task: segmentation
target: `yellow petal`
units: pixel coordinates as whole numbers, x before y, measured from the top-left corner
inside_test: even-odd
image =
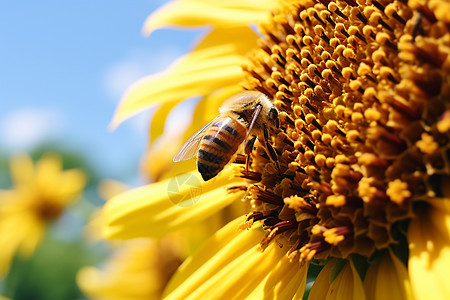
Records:
[[[176,295],[188,294],[194,291],[200,285],[215,273],[216,269],[216,265],[224,266],[236,258],[241,254],[258,245],[264,235],[263,231],[258,230],[242,231],[238,231],[238,225],[245,220],[244,215],[228,224],[212,236],[207,243],[200,248],[195,255],[187,259],[178,269],[165,290],[165,294],[169,294],[173,297]]]
[[[228,28],[241,26],[245,26],[251,23],[259,23],[267,20],[269,16],[269,11],[276,5],[276,1],[196,1],[190,0],[188,1],[173,1],[166,4],[157,10],[148,17],[143,27],[143,33],[148,36],[156,29],[166,27],[183,26],[181,27],[212,25],[217,28]]]
[[[183,140],[178,136],[174,137],[173,135],[165,134],[157,139],[152,145],[144,157],[141,166],[143,173],[145,173],[152,182],[159,181],[192,171],[196,169],[196,160],[192,159],[174,163],[173,160],[174,157],[181,147]]]
[[[0,246],[2,247],[2,251],[0,251],[0,279],[4,277],[8,272],[10,267],[11,262],[17,250],[17,245],[11,243],[11,240],[0,238]]]
[[[101,210],[95,210],[89,217],[89,219],[86,225],[84,226],[83,231],[83,238],[89,243],[95,243],[105,240],[103,239],[102,230],[101,231],[103,223],[102,220],[102,215]]]
[[[104,235],[111,239],[128,239],[136,237],[160,237],[174,230],[202,220],[222,209],[234,201],[238,201],[243,196],[243,192],[227,194],[225,187],[229,185],[242,184],[242,179],[234,177],[230,178],[231,168],[227,168],[216,177],[206,182],[202,180],[197,172],[188,173],[166,180],[128,191],[109,200],[104,207],[103,218],[104,222]]]
[[[335,260],[329,260],[320,272],[316,279],[315,280],[310,292],[308,299],[309,300],[321,300],[325,299],[326,296],[330,285],[330,281],[331,273],[335,264]]]
[[[399,259],[390,251],[385,253],[379,262],[374,263],[368,270],[364,280],[364,286],[366,293],[367,300],[400,299],[414,299],[407,269]]]
[[[74,196],[83,188],[86,182],[86,178],[84,174],[81,170],[74,169],[70,170],[62,171],[63,165],[61,157],[56,154],[45,154],[36,164],[36,180],[43,196],[49,199],[54,199],[59,197],[59,200],[64,203],[72,202]]]
[[[200,222],[176,231],[176,234],[182,236],[185,242],[183,249],[183,253],[185,258],[194,254],[207,240],[228,223],[238,218],[242,217],[243,213],[248,208],[245,202],[241,201],[236,201],[231,204],[217,213]]]
[[[328,262],[319,274],[312,288],[308,300],[316,299],[324,299],[331,300],[336,299],[341,300],[364,300],[365,296],[362,281],[351,260],[348,260],[334,280],[330,283],[332,271],[337,261]]]
[[[163,73],[143,79],[137,82],[124,97],[116,112],[111,125],[116,126],[126,119],[156,104],[163,103],[176,103],[189,97],[206,94],[216,89],[239,82],[244,77],[240,65],[246,61],[243,57],[235,55],[206,60],[201,63],[185,66],[183,71],[189,74]]]
[[[215,29],[208,33],[203,39],[188,56],[188,59],[193,63],[206,59],[228,55],[239,55],[245,57],[248,53],[248,52],[257,47],[257,41],[260,37],[251,29],[248,27],[241,27],[239,28],[225,28]]]
[[[172,110],[177,104],[177,102],[165,102],[167,103],[162,103],[156,110],[150,124],[150,138],[149,140],[150,144],[153,144],[155,140],[163,134],[165,130],[165,122],[169,114]]]
[[[130,187],[123,183],[112,179],[103,179],[98,185],[97,189],[99,194],[102,199],[107,200],[119,194],[124,192],[129,189],[130,189]]]
[[[370,266],[365,276],[363,285],[365,290],[366,298],[368,300],[373,300],[377,299],[377,290],[378,288],[377,283],[377,279],[379,263],[374,263],[374,264]]]
[[[408,231],[408,240],[410,249],[408,267],[409,275],[411,279],[411,283],[416,299],[450,299],[449,273],[450,267],[450,226],[449,199],[444,198],[427,201],[432,205],[430,207],[417,211],[417,215],[411,222]]]
[[[327,294],[326,299],[341,299],[352,300],[350,299],[359,300],[365,300],[365,295],[363,285],[361,279],[354,266],[352,261],[350,259],[346,264],[335,279],[331,284]]]
[[[110,126],[115,129],[121,122],[138,113],[153,106],[164,103],[173,103],[165,106],[174,105],[183,100],[191,97],[208,95],[213,91],[220,88],[238,84],[245,77],[240,66],[248,62],[245,55],[252,47],[256,46],[257,35],[249,28],[240,28],[239,30],[231,29],[214,30],[202,41],[194,51],[176,61],[164,72],[142,79],[134,84],[123,97],[116,111]],[[158,137],[154,134],[153,139]]]
[[[42,238],[44,231],[44,224],[37,222],[33,215],[27,211],[22,212],[6,215],[0,215],[0,232],[2,233],[0,236],[0,248],[2,249],[0,252],[0,277],[4,276],[7,272],[12,259],[17,252],[26,257],[31,255]]]
[[[18,155],[12,158],[10,162],[10,168],[11,178],[14,184],[26,184],[32,180],[34,173],[34,167],[32,159],[28,155],[22,154],[24,155]]]
[[[47,185],[51,185],[49,182],[53,181],[60,173],[62,170],[62,161],[61,157],[56,154],[46,154],[36,162],[36,176],[38,180],[42,182],[43,186],[49,184]]]
[[[72,170],[67,170],[62,172],[59,176],[53,183],[55,187],[55,194],[61,198],[63,204],[67,204],[73,201],[74,198],[77,197],[84,187],[86,183],[86,176],[84,172],[80,170],[74,169],[70,169]]]
[[[103,240],[102,231],[102,227],[103,223],[102,218],[102,213],[101,208],[93,212],[89,217],[88,221],[84,228],[83,233],[85,240],[91,243],[95,243]],[[118,181],[110,179],[103,179],[98,185],[97,189],[98,193],[102,199],[107,200],[126,191],[130,189],[130,187]]]
[[[24,228],[21,240],[21,244],[19,249],[19,254],[24,257],[30,257],[35,251],[37,247],[40,243],[45,233],[46,228],[46,224],[42,222],[36,221],[31,223],[24,227],[23,221],[25,220],[21,220]]]
[[[251,293],[247,294],[250,287],[243,291],[235,297],[239,299],[244,296],[248,299],[302,299],[305,291],[307,274],[309,263],[296,263],[289,261],[288,256],[285,254],[277,264],[257,287],[252,289]]]
[[[239,218],[226,226],[219,231],[195,254],[182,265],[171,280],[165,292],[167,299],[184,299],[188,297],[194,299],[260,299],[264,298],[271,299],[290,299],[295,295],[301,299],[306,278],[307,263],[301,267],[299,263],[289,262],[286,256],[286,251],[273,242],[262,254],[259,244],[265,233],[257,228],[246,231],[237,231],[238,224],[244,219]],[[251,298],[255,295],[259,298]]]

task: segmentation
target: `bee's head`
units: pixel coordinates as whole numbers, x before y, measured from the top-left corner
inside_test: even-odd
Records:
[[[272,124],[274,127],[279,128],[280,124],[278,117],[278,111],[275,106],[272,106],[269,111],[267,118]]]

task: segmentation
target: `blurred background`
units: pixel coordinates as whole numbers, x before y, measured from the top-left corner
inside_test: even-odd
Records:
[[[76,272],[81,266],[102,264],[111,249],[100,242],[87,243],[83,231],[92,213],[105,203],[98,191],[98,185],[105,179],[112,179],[130,186],[140,185],[146,182],[139,174],[139,162],[146,148],[148,137],[147,128],[152,112],[148,111],[125,122],[114,131],[107,130],[122,93],[137,79],[162,70],[191,47],[195,31],[158,30],[147,39],[141,33],[141,27],[149,14],[165,2],[161,0],[109,1],[104,0],[92,1],[85,0],[71,1],[2,1],[0,8],[0,190],[14,189],[9,167],[11,158],[20,153],[27,153],[36,162],[47,152],[57,153],[62,157],[64,169],[81,168],[87,174],[87,182],[79,201],[65,209],[61,216],[49,226],[41,243],[30,258],[15,258],[7,275],[0,282],[0,295],[13,299],[86,299],[75,283]]]

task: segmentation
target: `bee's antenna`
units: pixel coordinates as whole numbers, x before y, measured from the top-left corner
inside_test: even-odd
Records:
[[[263,105],[260,103],[259,102],[256,106],[254,111],[253,112],[251,121],[248,128],[248,132],[246,137],[245,139],[245,143],[247,143],[247,140],[258,117],[262,109]]]

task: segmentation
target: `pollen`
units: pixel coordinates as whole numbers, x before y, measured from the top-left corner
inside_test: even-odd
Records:
[[[330,206],[339,207],[345,205],[346,201],[346,197],[343,195],[331,195],[327,197],[326,201],[326,205]]]
[[[338,227],[329,229],[325,231],[324,230],[323,236],[326,242],[332,245],[337,245],[345,239],[345,235],[349,235],[350,231],[347,227],[343,226],[344,227]]]
[[[389,182],[388,187],[386,194],[390,197],[391,201],[392,201],[400,205],[408,198],[411,197],[411,192],[408,188],[408,187],[407,183],[400,180],[401,179],[396,179],[396,180]]]
[[[433,136],[429,135],[431,134],[423,133],[420,140],[416,142],[417,147],[424,153],[427,154],[432,154],[436,151],[438,150],[439,146],[434,140]]]
[[[448,156],[450,145],[450,24],[446,1],[399,1],[375,0],[297,1],[284,1],[272,15],[271,20],[263,26],[260,48],[254,50],[249,56],[251,63],[243,68],[247,75],[242,85],[247,89],[260,91],[273,100],[279,111],[280,131],[270,132],[270,141],[277,154],[277,163],[261,150],[254,150],[250,170],[260,173],[260,181],[250,185],[247,198],[253,212],[246,217],[252,222],[262,222],[267,233],[262,245],[275,241],[289,248],[289,256],[302,260],[325,259],[331,256],[345,258],[354,253],[368,257],[378,250],[399,242],[404,234],[395,224],[408,221],[414,215],[415,203],[437,193],[435,184],[429,183],[450,174]],[[240,171],[241,177],[258,181],[258,176],[245,176],[245,171]]]

